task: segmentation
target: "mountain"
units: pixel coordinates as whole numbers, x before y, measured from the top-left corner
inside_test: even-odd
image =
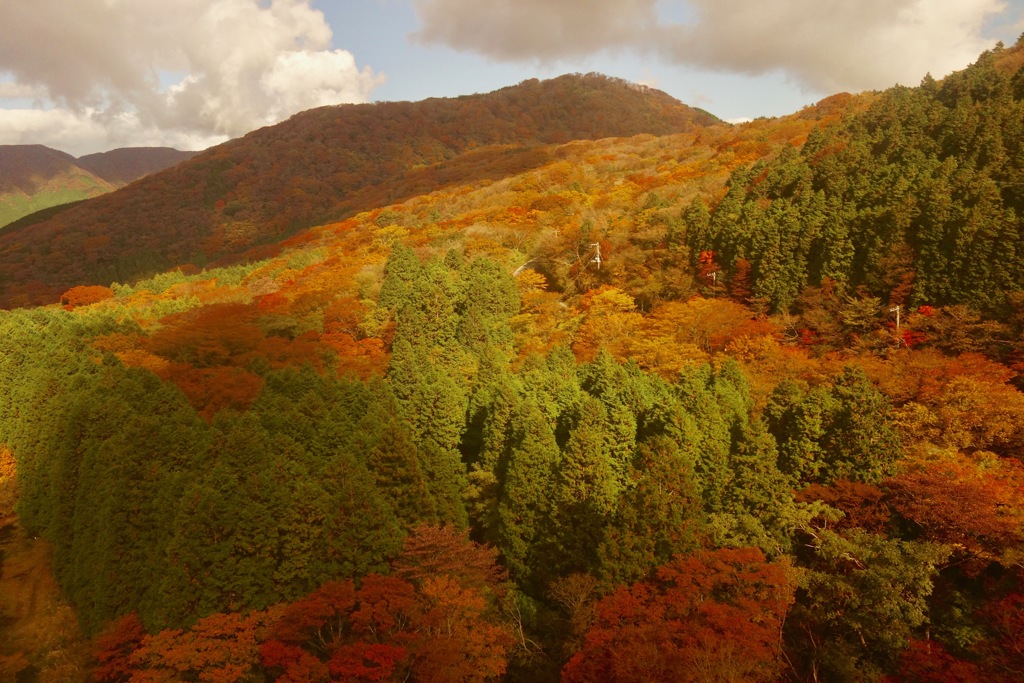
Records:
[[[115,189],[115,185],[97,174],[77,164],[76,159],[69,154],[40,145],[0,145],[0,227],[26,215],[48,207],[97,196]]]
[[[160,171],[190,159],[199,152],[183,151],[167,147],[132,147],[91,154],[80,157],[76,160],[78,166],[117,186],[125,185],[144,176]]]
[[[40,210],[83,200],[104,194],[146,175],[162,170],[194,156],[196,152],[185,152],[169,148],[124,148],[102,153],[86,155],[77,159],[66,153],[40,145],[2,145],[0,149],[0,228]],[[38,218],[44,221],[49,215]]]
[[[75,158],[63,152],[40,145],[2,145],[0,149],[0,192],[8,192],[12,190],[20,190],[27,193],[36,190],[40,181],[65,173],[75,167]]]
[[[446,178],[447,183],[470,177],[502,178],[536,162],[544,147],[573,140],[676,133],[720,123],[712,115],[685,105],[659,91],[591,73],[525,82],[487,94],[447,99],[322,107],[211,149],[167,171],[152,175],[122,190],[85,203],[43,222],[0,235],[0,307],[49,302],[72,284],[128,281],[185,263],[201,265],[238,256],[257,245],[276,242],[302,229],[401,198],[402,180],[472,152],[474,162],[457,166]],[[424,190],[409,187],[407,197]]]

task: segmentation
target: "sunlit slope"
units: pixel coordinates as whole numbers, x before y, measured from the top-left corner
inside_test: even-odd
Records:
[[[643,133],[662,135],[696,129],[717,122],[710,114],[686,106],[663,93],[602,76],[590,75],[526,82],[488,94],[448,99],[319,108],[214,148],[178,166],[13,235],[0,236],[0,305],[13,306],[46,302],[74,283],[128,281],[185,263],[201,265],[240,253],[256,245],[276,242],[301,229],[376,206],[382,194],[395,202],[403,176],[473,151],[499,145],[521,150],[573,140],[628,136]],[[493,174],[502,174],[501,163],[491,163]]]

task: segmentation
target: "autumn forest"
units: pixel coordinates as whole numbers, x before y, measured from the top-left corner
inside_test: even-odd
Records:
[[[790,116],[731,125],[651,89],[592,74],[523,83],[491,94],[421,102],[323,107],[226,143],[109,194],[34,216],[0,231],[0,570],[0,679],[20,681],[566,681],[1012,682],[1024,679],[1024,54],[1023,42],[984,53],[965,71],[879,92],[837,94]]]

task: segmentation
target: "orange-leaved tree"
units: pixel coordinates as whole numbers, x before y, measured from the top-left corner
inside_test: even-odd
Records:
[[[115,297],[110,287],[95,285],[86,285],[73,287],[61,295],[60,302],[68,311],[80,306],[85,306]]]
[[[97,660],[99,665],[94,674],[97,681],[154,681],[192,680],[222,683],[252,679],[260,667],[259,644],[264,637],[266,627],[276,614],[273,610],[253,612],[247,615],[217,613],[203,618],[188,630],[168,629],[153,635],[145,635],[137,618],[129,615],[114,623],[98,640]]]
[[[925,539],[950,545],[966,562],[964,569],[978,571],[1021,543],[1024,517],[1024,469],[1015,459],[1004,459],[994,462],[974,462],[965,455],[953,458],[923,461],[907,466],[900,474],[882,483],[889,493],[891,506],[906,520],[915,525]],[[1012,557],[1002,561],[1008,565],[1014,562]]]

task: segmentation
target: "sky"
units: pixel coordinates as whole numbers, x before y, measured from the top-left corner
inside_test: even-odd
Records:
[[[487,92],[532,78],[550,78],[566,73],[598,72],[651,86],[729,121],[790,114],[831,94],[917,85],[927,72],[938,78],[966,66],[999,41],[1012,46],[1024,31],[1024,0],[72,0],[0,0],[0,144],[44,144],[77,156],[127,146],[169,146],[196,151],[277,122],[306,109],[331,104],[420,99]]]

